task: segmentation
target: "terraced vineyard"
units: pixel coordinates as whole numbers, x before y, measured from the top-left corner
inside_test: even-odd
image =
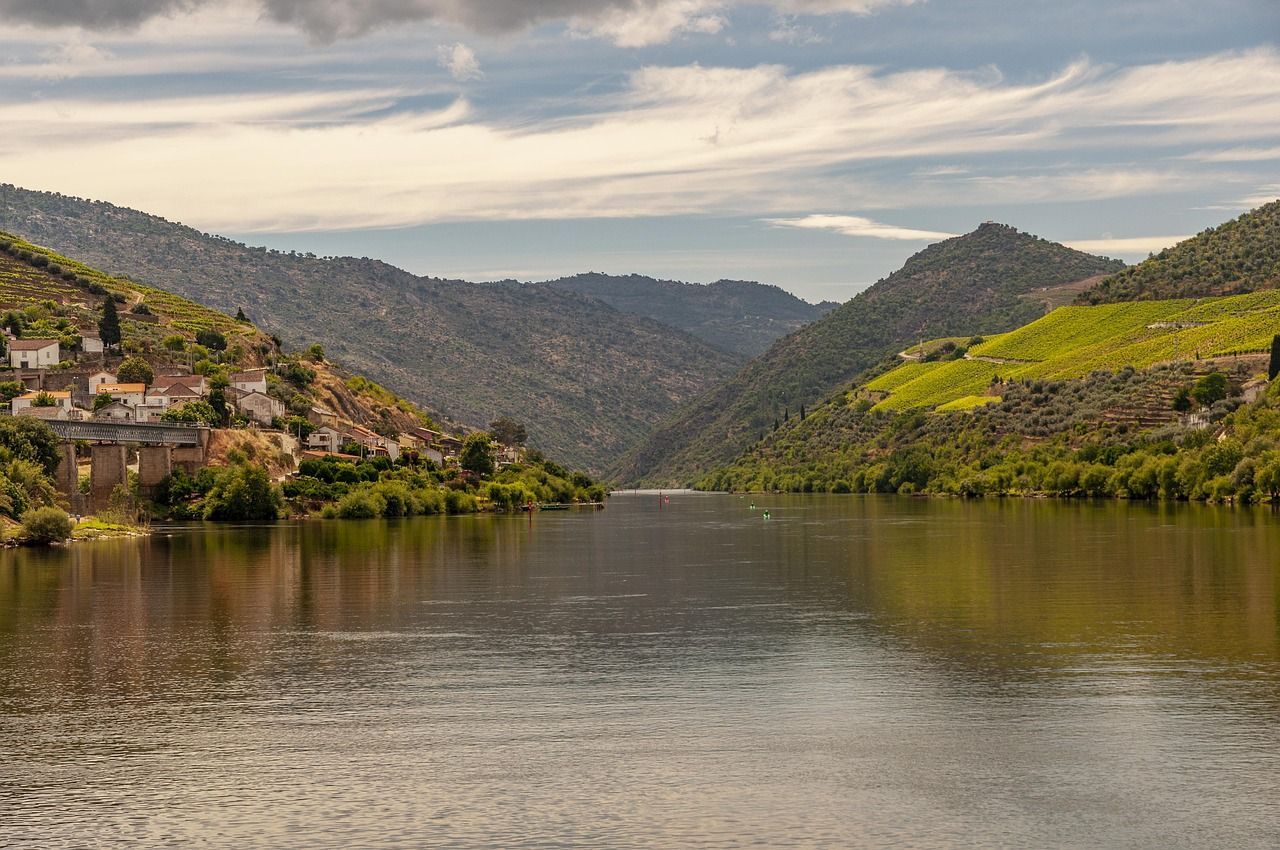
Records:
[[[863,386],[864,390],[889,394],[875,406],[883,411],[922,408],[966,409],[981,404],[980,397],[995,399],[999,382],[1011,380],[1080,378],[1099,370],[1117,370],[1129,365],[1140,369],[1164,362],[1191,362],[1267,351],[1280,328],[1280,291],[1268,291],[1220,298],[1120,303],[1088,307],[1063,307],[1019,329],[971,348],[966,360],[932,363],[907,363]]]
[[[115,293],[124,297],[120,315],[126,349],[163,353],[162,338],[178,333],[192,340],[199,331],[214,330],[226,336],[229,348],[237,345],[246,355],[268,343],[267,339],[253,326],[168,292],[123,278],[115,278],[89,266],[0,231],[0,309],[18,309],[48,301],[62,305],[81,331],[94,329],[101,314],[101,303],[106,294]],[[145,304],[147,314],[130,313],[130,308]]]

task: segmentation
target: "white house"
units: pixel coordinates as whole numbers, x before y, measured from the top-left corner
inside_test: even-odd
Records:
[[[248,393],[258,392],[264,395],[268,392],[265,369],[257,369],[239,373],[235,373],[230,376],[230,383],[233,388]]]
[[[37,410],[41,408],[33,408],[34,401],[42,394],[49,396],[55,402],[54,406],[65,413],[69,413],[72,408],[72,392],[68,391],[31,391],[15,397],[11,402],[11,412],[16,415],[33,409]]]
[[[97,334],[89,333],[84,333],[81,337],[81,348],[84,353],[89,354],[103,354],[105,347],[101,339]]]
[[[336,453],[344,442],[343,436],[337,429],[327,426],[322,426],[312,431],[305,442],[308,449]]]
[[[96,420],[119,421],[135,421],[135,409],[121,402],[115,401],[93,412],[92,418]]]
[[[114,384],[102,384],[92,389],[97,394],[106,393],[116,400],[134,407],[145,404],[147,387],[142,383],[118,383]]]
[[[40,369],[55,366],[60,362],[60,345],[58,340],[36,339],[15,339],[9,341],[9,361],[12,368]]]
[[[105,384],[117,384],[118,380],[115,374],[105,371],[98,371],[89,376],[88,381],[89,390],[91,394],[95,394],[98,386]]]
[[[262,392],[252,391],[238,398],[235,402],[236,409],[261,425],[269,426],[275,418],[284,415],[285,408],[282,402],[269,396]]]
[[[156,406],[164,409],[182,403],[201,400],[202,396],[187,385],[180,383],[176,383],[166,386],[154,385],[147,390],[145,404],[149,406]]]

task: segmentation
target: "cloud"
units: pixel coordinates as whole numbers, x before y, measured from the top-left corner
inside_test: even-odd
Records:
[[[1063,241],[1066,246],[1074,249],[1104,256],[1135,257],[1157,252],[1190,238],[1190,235],[1175,235],[1177,236],[1107,237],[1095,239]]]
[[[843,215],[814,214],[799,218],[782,218],[766,219],[765,221],[773,226],[809,229],[827,230],[848,236],[907,241],[936,241],[953,237],[957,235],[952,233],[914,229],[885,224],[863,217]]]
[[[461,43],[456,43],[452,45],[441,45],[438,49],[438,63],[449,72],[453,79],[461,82],[482,79],[484,75],[481,69],[480,64],[473,50]]]
[[[551,22],[565,23],[576,33],[608,37],[621,47],[634,47],[663,42],[683,33],[714,33],[726,26],[726,14],[736,6],[766,6],[785,13],[812,15],[867,14],[885,6],[910,4],[915,0],[0,0],[0,20],[44,27],[78,26],[91,30],[131,29],[156,18],[180,16],[211,7],[243,8],[247,16],[257,14],[269,20],[296,27],[320,42],[360,36],[377,29],[417,22],[431,22],[461,26],[485,34],[512,32]]]
[[[1076,63],[1045,79],[1013,83],[990,71],[976,74],[939,68],[891,73],[860,66],[841,66],[796,73],[775,65],[740,68],[689,66],[641,68],[607,96],[584,98],[576,92],[539,105],[540,112],[476,111],[469,102],[390,87],[331,92],[194,95],[166,100],[126,95],[0,101],[0,157],[9,182],[96,197],[228,231],[357,228],[447,221],[714,214],[800,221],[813,209],[870,210],[918,205],[1065,202],[1123,196],[1147,197],[1197,188],[1249,193],[1261,182],[1229,169],[1212,172],[1162,152],[1269,143],[1280,130],[1280,53],[1260,51],[1118,69]],[[947,178],[902,178],[938,162],[987,171]],[[1078,156],[1100,160],[1092,151],[1105,151],[1106,164],[1076,165]],[[1055,160],[1049,167],[1028,165],[1038,157]]]

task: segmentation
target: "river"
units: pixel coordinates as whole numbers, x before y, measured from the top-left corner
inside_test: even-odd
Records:
[[[923,500],[894,497],[756,497],[771,519],[737,496],[677,494],[664,506],[656,496],[616,496],[605,511],[228,527],[163,527],[153,538],[0,553],[0,846],[429,847],[1275,847],[1280,840],[1280,517],[1270,512],[1182,505]]]

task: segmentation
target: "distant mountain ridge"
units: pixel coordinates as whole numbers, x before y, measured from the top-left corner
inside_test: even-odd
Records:
[[[153,216],[109,204],[2,185],[0,189],[0,227],[119,275],[150,283],[228,313],[242,307],[253,321],[294,346],[319,342],[338,359],[448,420],[481,427],[499,415],[510,415],[528,424],[532,444],[564,462],[596,471],[612,463],[663,417],[731,373],[743,360],[677,329],[560,287],[514,283],[478,284],[418,276],[369,258],[325,258],[253,248]]]
[[[1138,264],[1106,278],[1077,298],[1077,304],[1095,304],[1118,301],[1149,300],[1241,294],[1280,287],[1280,200],[1276,200],[1166,249]]]
[[[913,255],[901,268],[824,317],[782,339],[725,382],[694,400],[663,424],[613,470],[614,477],[623,482],[669,486],[689,483],[706,471],[730,462],[759,438],[775,419],[824,397],[885,357],[918,340],[960,334],[987,333],[1011,330],[1043,314],[1044,306],[1034,297],[1040,291],[1123,269],[1123,262],[1090,255],[1016,230],[1006,225],[987,222],[969,234],[938,242]]]
[[[762,353],[776,340],[823,316],[838,305],[832,302],[811,304],[776,286],[749,281],[721,280],[706,285],[656,279],[640,275],[619,276],[596,273],[587,273],[545,282],[550,286],[598,299],[625,313],[645,316],[688,333],[725,351],[748,358]]]

